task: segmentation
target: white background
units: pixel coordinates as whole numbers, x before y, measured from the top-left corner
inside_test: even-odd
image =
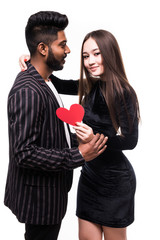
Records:
[[[10,239],[23,240],[24,225],[19,223],[16,218],[3,204],[4,193],[8,164],[8,141],[7,118],[7,97],[10,89],[17,74],[20,70],[18,63],[19,56],[24,53],[28,53],[24,36],[24,29],[30,15],[41,10],[49,10],[58,11],[67,15],[70,22],[66,30],[66,34],[71,52],[68,57],[63,71],[55,73],[58,76],[65,79],[71,78],[76,80],[79,76],[80,62],[80,50],[82,41],[87,32],[98,29],[105,29],[113,33],[119,43],[127,75],[130,82],[138,94],[140,105],[142,121],[140,128],[139,141],[137,146],[134,150],[126,152],[135,170],[137,178],[137,186],[135,206],[135,222],[128,229],[128,240],[141,240],[159,239],[160,193],[159,143],[160,103],[159,83],[160,77],[159,71],[160,41],[160,18],[158,0],[136,0],[132,1],[128,0],[101,0],[97,1],[83,0],[79,1],[71,0],[59,0],[61,1],[48,0],[42,1],[38,0],[19,1],[21,0],[9,1],[5,0],[1,6],[0,23],[0,65],[1,69],[0,96],[0,165],[0,220],[1,236],[6,240]],[[59,240],[69,239],[74,240],[78,239],[77,219],[75,215],[77,182],[79,177],[80,167],[74,171],[74,180],[72,189],[69,194],[69,200],[67,213],[64,219],[59,237]],[[64,101],[66,108],[79,100],[75,98],[63,96]]]

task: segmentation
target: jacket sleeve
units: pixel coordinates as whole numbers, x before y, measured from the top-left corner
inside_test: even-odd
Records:
[[[84,160],[79,152],[78,148],[66,148],[61,150],[59,149],[47,149],[41,146],[43,146],[40,141],[44,141],[41,135],[41,130],[43,123],[44,106],[40,96],[33,90],[29,88],[24,88],[9,96],[8,103],[8,110],[9,130],[10,154],[19,167],[35,169],[36,170],[54,171],[58,171],[62,169],[66,169],[70,170],[80,166],[84,163]]]
[[[62,94],[71,95],[78,95],[78,91],[79,81],[77,80],[64,80],[60,79],[57,77],[53,75],[51,75],[50,78],[58,92],[58,93]]]
[[[137,115],[133,102],[132,97],[127,94],[125,94],[125,99],[126,105],[121,99],[120,104],[117,105],[118,119],[120,126],[120,134],[112,137],[109,137],[107,143],[107,149],[110,150],[118,151],[119,150],[129,150],[135,148],[136,144],[137,146],[138,136],[138,120]],[[130,121],[131,123],[131,127],[129,123]],[[127,109],[127,113],[126,111]]]

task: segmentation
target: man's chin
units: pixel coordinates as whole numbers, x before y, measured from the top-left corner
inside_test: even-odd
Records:
[[[52,67],[52,70],[50,67],[51,71],[57,71],[62,70],[64,66],[62,65],[58,65],[60,66]]]
[[[64,65],[60,66],[57,68],[52,71],[57,71],[62,70],[64,66],[62,66]]]

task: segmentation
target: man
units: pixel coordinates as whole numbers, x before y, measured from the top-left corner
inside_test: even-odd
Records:
[[[88,143],[78,145],[69,131],[68,126],[64,126],[63,122],[58,119],[55,114],[56,110],[61,104],[55,88],[52,86],[47,85],[48,78],[54,70],[62,70],[65,62],[65,59],[70,50],[67,45],[64,29],[68,24],[68,20],[66,16],[56,12],[38,12],[30,17],[25,30],[26,40],[30,52],[31,58],[30,63],[27,63],[27,71],[19,73],[9,94],[8,101],[9,144],[10,158],[4,203],[6,204],[17,217],[20,222],[25,223],[26,228],[25,237],[26,240],[44,240],[57,239],[62,220],[66,212],[68,191],[69,191],[72,183],[72,177],[73,169],[82,165],[86,161],[91,160],[103,152],[106,148],[105,144],[106,140],[103,135],[97,135]]]

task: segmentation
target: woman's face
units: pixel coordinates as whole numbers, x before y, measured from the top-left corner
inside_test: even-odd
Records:
[[[93,38],[88,38],[90,39],[86,40],[83,46],[83,59],[84,65],[85,67],[92,76],[101,76],[104,72],[103,60],[101,54],[101,53],[96,42]]]

